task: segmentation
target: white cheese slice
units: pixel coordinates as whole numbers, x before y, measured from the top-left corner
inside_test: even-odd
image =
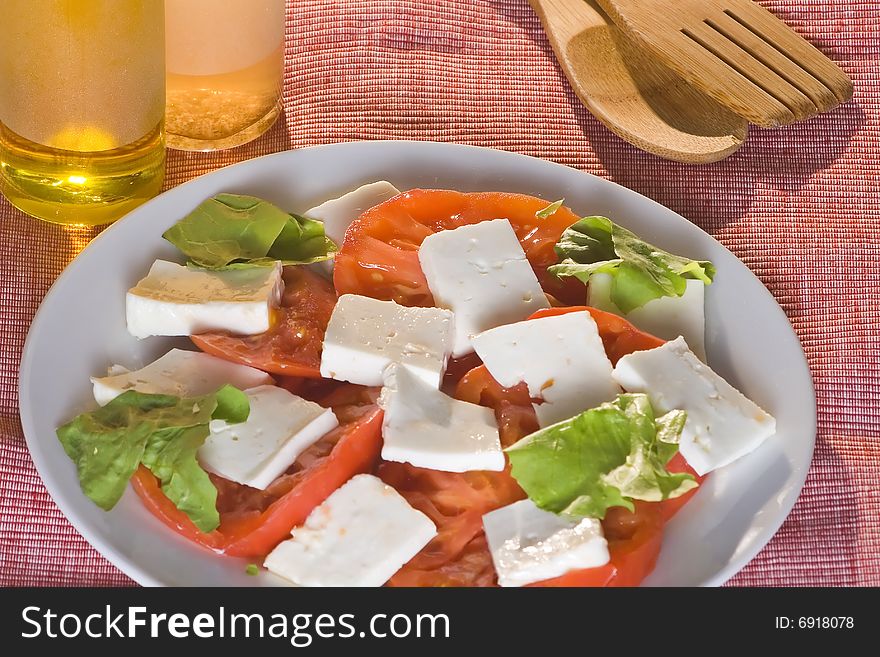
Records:
[[[680,451],[689,464],[701,475],[726,465],[754,450],[776,430],[775,419],[743,395],[696,357],[682,337],[654,349],[635,352],[620,359],[614,371],[614,379],[627,391],[648,394],[656,412],[663,413],[676,409],[687,411],[687,420],[681,437]]]
[[[464,472],[474,470],[502,471],[505,463],[494,413],[491,409],[454,399],[425,382],[406,367],[394,364],[385,370],[384,384],[379,403],[384,410],[382,458],[388,461],[407,462],[418,467],[450,472]]]
[[[409,367],[421,378],[435,388],[439,388],[443,373],[452,348],[454,324],[452,312],[436,308],[411,308],[402,306],[392,301],[382,301],[358,295],[345,294],[340,297],[332,313],[325,336],[320,371],[323,377],[369,386],[382,386],[384,369],[391,363],[401,363]]]
[[[230,424],[222,420],[213,420],[210,424],[210,435],[198,451],[198,459],[206,469],[225,478],[250,487],[264,490],[294,462],[299,455],[327,433],[338,426],[338,421],[332,410],[306,400],[276,386],[264,385],[246,390],[250,405],[249,419],[242,423]]]
[[[324,225],[325,234],[338,245],[342,244],[348,226],[363,213],[367,210],[398,195],[401,192],[387,181],[376,181],[362,186],[339,197],[327,201],[307,211],[304,215],[310,218],[322,221]]]
[[[644,305],[625,314],[611,301],[612,275],[602,273],[591,276],[588,288],[588,305],[624,317],[635,326],[641,330],[665,340],[672,340],[679,336],[683,336],[694,353],[706,363],[705,344],[705,317],[704,308],[705,284],[698,280],[687,280],[686,289],[682,297],[663,297],[649,301]]]
[[[508,219],[497,219],[439,232],[427,237],[419,248],[419,260],[429,287],[437,305],[452,310],[456,318],[456,334],[453,355],[459,357],[472,351],[471,338],[477,334],[492,328],[525,319],[538,310],[549,307],[548,301]]]
[[[383,585],[436,535],[436,527],[426,515],[411,507],[399,493],[373,475],[362,474],[354,477],[334,492],[308,515],[304,525],[293,530],[292,538],[281,543],[267,556],[264,565],[268,570],[298,585],[308,586],[374,587]]]
[[[148,394],[166,394],[181,397],[190,397],[208,394],[227,384],[232,385],[242,390],[275,382],[268,374],[254,368],[237,364],[200,352],[173,349],[154,362],[136,371],[129,371],[118,365],[111,366],[108,377],[91,377],[95,400],[101,407],[125,391],[132,390]]]
[[[252,335],[267,331],[270,326],[272,309],[279,305],[283,288],[281,263],[277,262],[272,266],[216,271],[194,270],[172,262],[156,260],[147,276],[128,292],[126,298],[126,319],[129,332],[136,337],[193,335],[204,332],[219,330],[242,335]]]
[[[612,378],[612,365],[608,359],[595,322],[589,312],[583,311],[536,319],[503,326],[481,333],[472,340],[474,348],[495,380],[506,388],[525,382],[532,397],[542,397],[545,402],[534,406],[541,427],[564,420],[616,397],[620,390]]]
[[[500,586],[505,587],[521,586],[561,576],[570,571],[598,567],[606,564],[610,559],[607,544],[599,521],[593,518],[571,521],[537,507],[532,501],[527,499],[498,509],[483,516],[483,525]]]

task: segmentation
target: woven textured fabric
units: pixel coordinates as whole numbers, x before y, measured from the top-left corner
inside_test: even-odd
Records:
[[[754,129],[742,150],[723,163],[700,167],[670,163],[640,152],[614,136],[585,111],[570,91],[527,0],[298,0],[288,3],[285,118],[260,140],[241,148],[214,154],[169,153],[167,187],[220,166],[278,150],[346,140],[399,138],[458,142],[500,148],[549,159],[615,180],[672,208],[714,235],[758,275],[784,308],[804,346],[818,392],[819,432],[814,462],[800,500],[775,538],[731,583],[737,585],[880,585],[880,245],[880,4],[875,0],[770,0],[762,3],[838,61],[855,80],[854,102],[806,123],[774,131]],[[17,416],[17,367],[29,323],[46,290],[68,262],[94,236],[95,230],[57,227],[29,219],[0,200],[0,578],[0,585],[125,585],[131,582],[96,553],[66,521],[46,493],[28,455]]]

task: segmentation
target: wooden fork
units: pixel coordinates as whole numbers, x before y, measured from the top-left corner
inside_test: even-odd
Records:
[[[818,113],[827,111],[849,100],[854,92],[851,81],[839,67],[767,10],[749,0],[597,0],[613,20],[635,40],[684,78],[739,115],[760,126],[773,127],[808,118]]]
[[[528,0],[542,22],[558,61],[577,96],[590,112],[610,129],[635,146],[665,158],[688,163],[704,163],[717,161],[730,155],[742,145],[747,136],[748,122],[684,80],[657,60],[653,54],[639,47],[591,0]]]

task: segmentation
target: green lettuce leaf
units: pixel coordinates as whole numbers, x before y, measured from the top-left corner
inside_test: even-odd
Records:
[[[245,422],[249,413],[249,404],[245,393],[231,386],[225,386],[213,394],[183,399],[168,395],[145,394],[130,390],[93,412],[81,414],[57,430],[58,437],[67,454],[75,462],[81,487],[85,494],[104,510],[112,509],[124,492],[129,480],[141,462],[146,465],[161,482],[163,491],[203,531],[211,531],[219,525],[219,516],[216,510],[216,489],[196,460],[196,452],[209,434],[208,423],[215,418],[232,423]]]
[[[665,467],[678,450],[678,441],[686,419],[684,411],[673,411],[657,419],[646,394],[621,394],[614,401],[605,403],[570,419],[542,429],[524,438],[506,450],[512,466],[512,474],[531,500],[542,509],[569,516],[603,518],[608,508],[619,506],[634,510],[633,499],[655,502],[677,497],[696,487],[697,483],[689,473],[669,473]]]
[[[84,493],[100,507],[109,511],[121,497],[130,478],[140,463],[149,437],[161,423],[167,409],[176,403],[176,398],[160,395],[144,396],[129,390],[95,412],[80,415],[57,430],[57,435],[66,453],[76,466],[81,487]]]
[[[669,253],[645,242],[632,233],[604,217],[586,217],[566,229],[555,249],[561,263],[550,267],[549,271],[559,277],[574,276],[586,284],[593,275],[600,272],[612,275],[611,299],[623,313],[627,313],[654,299],[666,296],[682,296],[686,288],[686,279],[696,279],[710,285],[716,272],[714,265],[707,261],[697,261]]]
[[[201,531],[210,532],[219,525],[219,514],[216,508],[217,491],[207,474],[196,461],[196,453],[210,433],[207,424],[187,427],[168,429],[153,434],[142,459],[143,464],[159,479],[164,494],[174,503],[177,508],[185,513]]]
[[[194,210],[164,233],[163,237],[186,255],[193,266],[210,269],[223,269],[267,265],[279,260],[284,264],[306,264],[330,259],[337,250],[336,246],[325,234],[322,222],[287,213],[271,203],[254,197],[230,194],[220,194],[203,202]]]

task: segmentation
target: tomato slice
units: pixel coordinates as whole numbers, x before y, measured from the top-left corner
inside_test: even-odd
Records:
[[[657,504],[661,509],[662,514],[665,521],[670,519],[694,496],[699,489],[699,486],[677,498],[666,500]],[[667,465],[667,470],[672,473],[686,472],[690,474],[694,477],[698,484],[702,484],[705,479],[706,475],[701,476],[690,466],[679,451]]]
[[[389,586],[489,586],[495,583],[495,572],[483,532],[482,517],[485,513],[523,498],[524,494],[507,470],[502,472],[475,471],[463,473],[451,473],[419,468],[406,463],[384,462],[379,466],[379,476],[402,495],[415,508],[426,514],[437,527],[438,535],[389,580]]]
[[[504,388],[495,380],[484,366],[478,365],[460,377],[454,395],[459,399],[495,409],[503,446],[506,447],[538,429],[537,421],[528,392],[527,386],[523,383],[511,388]],[[535,313],[528,319],[534,319],[576,312],[589,311],[594,318],[607,353],[614,364],[625,354],[640,350],[652,349],[663,344],[662,340],[638,330],[631,324],[618,316],[591,307],[577,306],[571,307],[546,309]]]
[[[586,310],[591,313],[596,323],[607,354],[612,363],[616,365],[617,361],[623,356],[636,351],[653,349],[662,345],[664,341],[654,336],[639,330],[626,320],[616,315],[587,306],[553,308],[537,311],[529,319],[553,316]],[[664,520],[668,520],[689,501],[699,488],[697,488],[679,497],[658,503],[663,515]],[[666,467],[671,472],[689,472],[699,484],[705,479],[689,466],[681,453],[677,453]],[[492,381],[483,385],[499,394],[500,385],[485,371],[484,375]],[[501,400],[510,403],[521,403],[521,398],[513,400],[507,395],[502,395]],[[473,374],[469,373],[463,377],[461,385]],[[487,405],[494,406],[494,402]]]
[[[536,583],[531,586],[552,587],[636,587],[653,571],[662,546],[663,528],[666,517],[662,504],[637,502],[633,512],[621,507],[610,508],[602,521],[603,531],[608,541],[610,558],[609,563],[601,567],[571,571],[559,577]]]
[[[624,318],[589,306],[571,306],[545,309],[536,312],[528,318],[535,319],[572,313],[586,311],[590,313],[597,324],[598,330],[609,359],[614,366],[622,356],[638,351],[653,349],[664,344],[664,340],[639,330]]]
[[[238,363],[248,365],[275,374],[320,378],[320,363],[324,334],[337,298],[331,282],[305,266],[289,266],[284,268],[283,277],[285,288],[276,320],[267,332],[252,336],[235,336],[220,332],[214,332],[191,336],[194,344],[207,353]]]
[[[609,545],[610,563],[614,568],[614,573],[607,585],[615,587],[636,587],[653,571],[662,546],[664,517],[660,504],[635,501],[633,513],[622,507],[614,507],[608,510],[602,522],[603,530]]]
[[[466,373],[459,381],[452,395],[461,400],[495,409],[502,447],[507,447],[540,428],[538,423],[526,383],[521,383],[511,388],[504,388],[494,379],[484,365],[479,365]]]
[[[530,584],[526,587],[566,587],[570,588],[579,587],[604,587],[609,586],[617,574],[617,569],[613,563],[609,563],[601,567],[577,570],[570,571],[558,577]]]
[[[218,552],[237,557],[263,557],[288,535],[293,527],[303,523],[310,512],[334,491],[356,474],[373,471],[380,454],[382,413],[374,404],[376,391],[357,386],[348,386],[334,390],[323,405],[332,406],[341,424],[303,453],[289,470],[263,491],[255,489],[212,475],[212,480],[219,491],[217,505],[221,520],[220,528],[210,533],[201,532],[162,492],[157,479],[144,467],[139,468],[132,480],[133,487],[148,508],[167,525],[190,540]]]
[[[482,498],[461,474],[444,473],[442,478],[431,478],[413,468],[407,476],[391,476],[388,480],[415,506],[430,516],[438,526],[438,537],[393,577],[392,584],[414,586],[495,585],[495,579],[487,576],[487,567],[491,562],[478,516],[488,511],[525,497],[513,478],[505,488],[497,479]],[[572,571],[561,576],[531,585],[538,587],[637,586],[653,569],[662,543],[663,523],[686,503],[693,492],[679,498],[659,503],[637,502],[635,513],[622,508],[610,509],[602,525],[609,542],[610,562],[602,567]],[[454,389],[454,397],[495,409],[503,446],[508,446],[538,429],[538,425],[526,384],[505,388],[492,378],[485,366],[477,365],[462,375]],[[639,330],[618,316],[585,306],[545,309],[532,315],[530,319],[584,311],[590,312],[596,322],[607,353],[614,364],[625,354],[661,346],[663,341]],[[694,472],[678,454],[669,465],[670,470]],[[382,464],[380,471],[397,473],[404,472],[394,464]],[[437,503],[445,509],[445,513],[436,513]]]
[[[545,219],[536,218],[536,213],[548,206],[548,201],[526,195],[496,192],[467,193],[445,190],[413,190],[397,196],[367,211],[350,225],[334,264],[334,281],[338,294],[354,293],[397,302],[409,306],[432,306],[433,300],[418,260],[418,248],[423,240],[432,233],[492,219],[505,218],[509,220],[545,291],[564,302],[576,303],[584,301],[584,285],[573,279],[561,280],[547,273],[547,267],[558,262],[554,247],[564,230],[580,218],[564,206]]]

